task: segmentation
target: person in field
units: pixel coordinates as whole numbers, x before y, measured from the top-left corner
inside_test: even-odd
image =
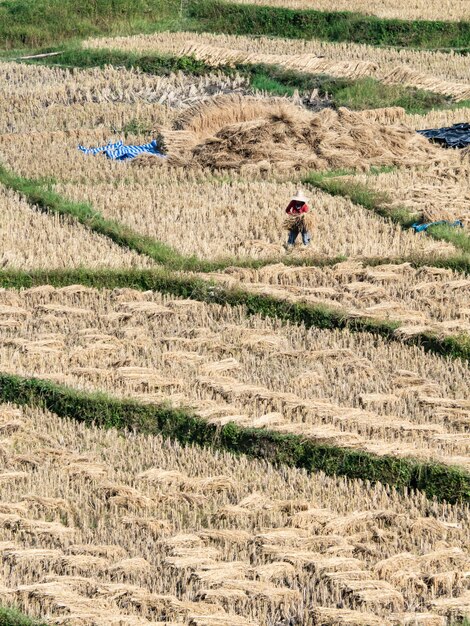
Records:
[[[305,217],[309,210],[308,202],[309,200],[299,188],[296,194],[291,200],[285,210],[288,216],[286,222],[286,226],[289,232],[288,240],[284,247],[288,250],[291,250],[295,244],[298,235],[301,233],[303,245],[307,246],[310,244],[311,236],[309,232]]]

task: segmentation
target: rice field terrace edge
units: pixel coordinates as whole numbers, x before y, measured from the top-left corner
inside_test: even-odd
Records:
[[[108,237],[117,244],[146,256],[171,270],[209,272],[220,270],[231,266],[257,268],[281,261],[286,265],[311,266],[329,266],[346,259],[342,256],[328,257],[305,257],[285,256],[281,258],[253,259],[238,259],[230,258],[213,261],[199,258],[194,255],[186,257],[167,244],[136,232],[117,221],[108,219],[103,216],[89,204],[84,202],[74,202],[47,188],[45,181],[31,179],[15,175],[0,164],[0,183],[21,194],[32,207],[54,214],[70,216],[94,232]],[[470,258],[467,253],[467,247],[460,245],[462,236],[453,240],[454,234],[447,229],[431,229],[432,237],[449,241],[464,249],[464,254],[445,257],[414,256],[401,259],[386,257],[373,257],[360,260],[367,265],[376,265],[400,261],[409,262],[415,267],[426,265],[451,269],[466,273],[470,273]],[[366,194],[373,199],[365,204],[363,187],[350,186],[348,192],[343,184],[314,173],[302,181],[323,189],[329,193],[338,193],[350,197],[355,202],[369,209],[373,208],[379,215],[399,222],[402,226],[406,227],[411,218],[407,216],[407,220],[395,219],[396,215],[378,206],[378,196],[366,189]],[[359,190],[355,195],[350,195],[355,189]]]
[[[174,409],[165,404],[155,405],[142,404],[129,400],[114,399],[103,394],[91,394],[78,391],[35,378],[29,379],[7,374],[0,374],[0,397],[2,401],[44,407],[58,415],[109,428],[121,428],[147,434],[160,434],[167,438],[173,438],[184,444],[194,444],[213,447],[235,453],[266,459],[275,464],[301,468],[311,471],[322,471],[328,475],[345,475],[346,477],[385,483],[400,489],[409,488],[423,491],[428,497],[453,503],[470,501],[470,475],[460,468],[405,458],[375,455],[368,452],[327,445],[305,437],[254,428],[245,428],[231,422],[221,427],[210,423],[192,414],[190,409]]]
[[[0,271],[0,287],[17,289],[48,285],[62,287],[79,284],[85,286],[110,289],[127,287],[144,291],[155,291],[204,302],[233,306],[243,306],[247,315],[260,315],[267,318],[274,318],[294,324],[303,324],[308,328],[314,327],[322,329],[347,329],[353,332],[370,332],[392,341],[405,341],[400,332],[401,323],[388,320],[364,319],[357,317],[348,318],[344,310],[323,305],[312,305],[254,293],[237,288],[226,288],[213,282],[182,274],[163,270],[131,270],[125,271],[79,269],[75,270],[35,271],[30,272],[18,271]],[[466,334],[442,336],[431,332],[419,332],[405,338],[407,342],[444,357],[459,358],[465,361],[470,361],[470,336]]]
[[[352,41],[406,47],[468,50],[468,36],[470,24],[464,21],[385,19],[360,13],[294,9],[246,4],[226,3],[210,0],[199,0],[181,4],[172,0],[162,0],[149,4],[142,1],[131,3],[127,0],[120,0],[111,6],[108,2],[99,1],[88,8],[82,4],[79,11],[72,1],[31,3],[26,0],[4,0],[0,8],[0,48],[9,49],[54,45],[59,41],[75,40],[85,36],[115,33],[155,32],[165,26],[173,29],[190,28],[195,31],[206,29],[229,32],[277,35],[306,38],[314,37],[330,41]]]
[[[193,0],[188,4],[187,17],[196,20],[206,30],[231,34],[246,34],[278,36],[307,39],[316,38],[331,41],[352,41],[377,45],[400,46],[414,48],[458,48],[467,50],[470,32],[470,22],[417,21],[385,19],[348,12],[304,10],[247,4],[243,5],[215,0]]]
[[[334,172],[324,173],[311,172],[303,181],[332,195],[339,195],[349,198],[355,203],[375,212],[382,217],[387,218],[398,224],[403,228],[409,228],[415,223],[420,223],[424,221],[422,215],[406,207],[390,207],[391,199],[388,194],[382,191],[377,191],[360,182],[349,179],[343,180],[343,175]],[[451,243],[466,254],[470,253],[470,238],[467,232],[444,225],[436,225],[428,228],[427,232],[432,238]]]
[[[371,15],[382,18],[396,18],[410,20],[440,20],[445,13],[447,21],[468,21],[470,14],[467,0],[451,0],[451,2],[439,0],[416,0],[411,5],[405,0],[384,0],[379,4],[370,2],[370,0],[336,0],[334,7],[335,11],[346,11],[358,14]],[[300,9],[331,10],[332,6],[330,0],[231,0],[240,4],[255,4]]]
[[[293,95],[295,90],[307,94],[317,89],[319,97],[328,97],[328,101],[334,106],[346,106],[354,110],[359,110],[399,106],[404,108],[409,113],[423,114],[431,110],[464,108],[470,104],[468,101],[453,102],[451,98],[442,94],[400,85],[388,85],[372,78],[351,79],[291,70],[273,65],[236,63],[228,65],[217,65],[189,56],[173,56],[165,54],[150,54],[142,55],[112,49],[97,49],[69,48],[64,50],[59,48],[50,56],[35,58],[15,58],[18,62],[70,68],[85,68],[104,67],[108,65],[123,67],[128,69],[137,68],[146,73],[154,75],[166,75],[178,71],[197,76],[205,75],[215,71],[221,72],[229,76],[237,74],[248,78],[253,88],[279,96]]]

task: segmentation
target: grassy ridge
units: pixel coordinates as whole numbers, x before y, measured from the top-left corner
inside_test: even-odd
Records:
[[[77,47],[64,50],[60,55],[30,60],[25,62],[55,66],[80,68],[101,67],[108,65],[124,67],[129,69],[136,68],[153,75],[168,75],[173,72],[182,71],[188,74],[199,76],[216,71],[231,76],[237,73],[246,77],[253,88],[268,92],[274,95],[293,95],[296,90],[302,93],[308,93],[317,90],[320,97],[328,97],[334,107],[346,106],[354,110],[364,110],[374,108],[401,106],[409,113],[423,114],[433,109],[448,109],[470,107],[470,101],[454,103],[450,97],[401,85],[386,85],[372,78],[350,79],[307,73],[264,64],[240,64],[215,66],[188,56],[173,56],[159,53],[144,55],[117,50],[99,49],[85,49]]]
[[[349,12],[305,10],[256,5],[243,5],[217,0],[189,0],[188,16],[198,21],[205,30],[230,34],[264,35],[308,39],[320,39],[333,42],[349,41],[363,44],[421,48],[468,48],[470,39],[470,22],[456,22],[386,19]]]
[[[457,22],[386,19],[347,12],[301,10],[255,5],[240,5],[221,2],[217,0],[185,0],[181,6],[180,0],[72,0],[1,0],[0,5],[0,49],[16,49],[55,45],[59,42],[106,34],[131,34],[139,32],[154,32],[164,28],[202,30],[239,34],[268,35],[295,38],[318,39],[406,47],[443,49],[456,48],[465,51],[469,48],[470,22]]]
[[[372,189],[360,182],[349,179],[344,179],[340,173],[330,172],[325,173],[319,172],[311,172],[302,182],[316,187],[332,195],[339,195],[345,197],[385,218],[389,219],[406,229],[411,227],[415,222],[422,223],[422,215],[406,207],[389,207],[393,199],[386,193]],[[445,225],[428,227],[426,233],[434,239],[448,242],[459,248],[470,260],[470,237],[466,230]]]
[[[44,622],[40,622],[33,619],[21,613],[17,610],[13,608],[0,607],[0,626],[46,626]]]
[[[460,468],[431,462],[424,462],[414,459],[375,455],[368,452],[324,444],[313,439],[261,429],[242,427],[232,422],[222,427],[211,424],[195,415],[190,409],[175,409],[165,404],[155,405],[141,404],[135,401],[112,398],[104,394],[93,394],[81,392],[45,381],[20,377],[8,374],[0,374],[0,401],[44,407],[60,416],[107,428],[132,429],[145,434],[156,434],[175,439],[182,443],[209,446],[236,454],[244,454],[257,458],[265,459],[274,464],[302,468],[311,472],[322,471],[329,475],[339,475],[388,484],[394,487],[420,489],[429,497],[452,502],[470,502],[470,475]]]
[[[78,269],[70,270],[0,271],[0,286],[6,288],[29,288],[47,284],[58,288],[79,283],[86,286],[109,289],[126,287],[145,291],[150,290],[174,296],[193,299],[202,302],[244,307],[246,314],[278,319],[290,323],[329,330],[346,329],[352,332],[369,332],[381,336],[390,341],[402,341],[395,332],[401,326],[400,322],[374,319],[348,318],[347,313],[341,309],[319,304],[293,303],[283,299],[251,293],[240,288],[226,288],[213,282],[162,270],[98,270]],[[470,336],[466,334],[442,337],[430,332],[424,332],[409,338],[408,343],[420,346],[425,350],[445,357],[458,358],[470,362]]]
[[[157,30],[165,25],[171,27],[171,20],[178,19],[180,4],[179,0],[81,0],[77,2],[73,0],[1,0],[0,5],[0,49],[27,48],[54,45],[61,41],[103,34],[149,32]]]

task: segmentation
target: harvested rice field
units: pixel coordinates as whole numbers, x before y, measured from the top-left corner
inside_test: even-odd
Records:
[[[34,142],[34,135],[28,149],[9,152],[9,165],[24,176],[37,177],[41,171],[64,179],[54,188],[65,197],[78,202],[86,201],[108,218],[116,219],[137,232],[169,244],[182,254],[211,259],[231,257],[273,258],[283,254],[285,207],[297,187],[292,182],[235,179],[226,182],[210,173],[197,170],[192,173],[158,167],[129,166],[75,154],[77,138],[58,134],[50,135],[50,145],[62,147],[62,153],[52,152],[50,161],[39,164],[32,154],[34,143],[39,147],[41,142]],[[311,204],[316,214],[312,244],[317,254],[327,256],[345,255],[356,256],[401,256],[427,254],[446,256],[455,252],[454,246],[402,230],[400,226],[385,222],[372,213],[344,198],[330,196],[318,190],[310,190]],[[272,198],[269,202],[253,208],[263,198]],[[22,137],[16,136],[17,146],[22,145]],[[194,238],[194,227],[198,227],[198,237]],[[125,179],[121,174],[125,167]]]
[[[217,424],[230,422],[305,435],[326,443],[367,450],[373,453],[436,459],[444,463],[470,468],[468,453],[469,440],[465,432],[470,416],[469,368],[460,361],[448,362],[438,357],[424,354],[420,348],[379,340],[372,335],[313,330],[245,316],[243,308],[230,308],[129,290],[99,291],[76,286],[56,290],[51,287],[1,292],[0,361],[1,371],[42,378],[90,390],[100,390],[149,402],[168,400],[178,406],[192,406],[200,415]]]
[[[232,267],[210,276],[231,287],[235,287],[242,283],[245,288],[255,292],[293,301],[341,307],[349,317],[399,320],[406,324],[406,332],[411,336],[425,328],[441,335],[457,333],[470,333],[470,280],[449,269],[430,267],[415,269],[408,263],[400,264],[385,264],[374,267],[366,266],[356,260],[337,264],[331,268],[291,267],[281,264],[269,265],[256,270]]]
[[[315,169],[375,165],[392,166],[405,163],[445,168],[449,162],[457,165],[457,158],[403,126],[389,126],[366,115],[354,114],[346,110],[335,112],[329,109],[314,115],[280,99],[248,98],[233,94],[209,99],[201,105],[188,106],[184,112],[174,116],[175,130],[160,129],[169,148],[169,160],[146,157],[137,159],[131,164],[82,155],[76,145],[101,145],[113,140],[113,135],[106,128],[82,129],[49,132],[7,133],[0,135],[0,149],[7,167],[28,178],[52,177],[56,182],[55,189],[66,198],[78,202],[86,201],[107,218],[117,220],[140,234],[162,241],[184,255],[196,255],[204,259],[237,258],[276,258],[283,254],[285,206],[298,185],[287,181],[293,168],[309,166]],[[311,202],[314,213],[313,248],[319,256],[347,255],[352,257],[430,255],[447,256],[456,252],[452,245],[408,232],[341,197],[333,197],[316,190],[310,190]],[[312,136],[302,149],[288,142],[293,127],[298,133]],[[140,135],[129,135],[128,142],[143,141]],[[279,116],[276,131],[272,130],[272,115]],[[261,127],[253,123],[261,113],[264,117]],[[51,148],[44,154],[44,142]],[[194,237],[194,227],[198,228],[198,237]],[[229,176],[216,168],[230,171]],[[247,154],[247,143],[253,148]],[[314,144],[316,152],[310,156]]]
[[[9,60],[0,65],[0,625],[13,626],[3,608],[22,611],[14,626],[467,626],[470,613],[470,290],[468,247],[470,151],[444,149],[415,131],[469,122],[470,56],[455,50],[420,50],[314,40],[207,34],[182,1],[174,15],[151,24],[119,0],[119,25],[102,12],[106,1],[72,20],[79,38],[49,60],[51,42],[31,46],[41,53],[38,64],[16,62],[13,44],[23,26],[7,29]],[[334,8],[324,0],[255,0],[249,4],[362,13],[380,18],[469,20],[467,2],[338,0]],[[310,245],[287,246],[287,230],[299,216],[286,217],[286,206],[297,193],[308,195]],[[120,160],[78,149],[108,146],[123,141],[134,153],[151,142],[164,156],[147,153]],[[464,220],[457,237],[435,231],[413,232],[409,214],[418,221]],[[334,81],[367,78],[428,91],[384,89],[374,81]],[[358,184],[349,199],[334,179]],[[37,0],[37,34],[48,0]],[[304,74],[322,76],[317,84],[344,90],[329,94]],[[26,20],[23,0],[9,0]],[[236,64],[260,64],[256,70],[233,69]],[[199,32],[163,32],[185,26]],[[465,31],[465,24],[439,27]]]
[[[0,267],[10,269],[32,270],[37,269],[59,269],[85,267],[96,268],[146,268],[155,267],[155,262],[130,250],[124,249],[113,243],[109,238],[95,234],[72,220],[60,216],[43,213],[33,208],[17,194],[0,185],[0,212],[1,216],[0,237]]]
[[[4,86],[0,95],[0,133],[12,133],[105,128],[109,131],[113,129],[119,130],[132,120],[147,124],[151,128],[157,124],[169,124],[176,110],[192,105],[202,98],[227,93],[246,93],[250,91],[244,79],[236,77],[232,79],[216,72],[211,76],[193,77],[178,73],[167,77],[153,76],[138,71],[109,67],[105,69],[79,70],[23,65],[12,63],[0,63],[0,81]]]
[[[4,563],[0,598],[54,624],[135,625],[248,626],[291,623],[307,626],[344,624],[359,626],[416,624],[443,625],[467,612],[469,604],[468,579],[461,573],[468,568],[469,511],[465,506],[431,503],[418,494],[399,494],[382,486],[319,475],[314,479],[298,469],[276,469],[267,463],[162,441],[159,437],[121,436],[115,432],[85,427],[37,409],[1,405],[2,451],[7,461],[1,476],[0,552]]]
[[[359,13],[366,15],[371,15],[386,19],[466,21],[470,21],[470,8],[466,0],[446,0],[442,1],[434,0],[414,0],[410,2],[403,0],[381,0],[373,2],[369,0],[335,0],[334,6],[329,0],[231,0],[235,3],[289,8],[296,9],[328,11],[343,11]]]
[[[405,206],[414,211],[423,215],[426,221],[436,221],[441,219],[450,220],[462,219],[467,224],[470,218],[470,163],[465,161],[454,165],[432,168],[415,168],[380,174],[376,177],[358,175],[352,179],[364,184],[369,188],[385,192],[391,198],[387,205],[391,207]]]
[[[159,52],[189,56],[217,65],[241,63],[259,63],[279,66],[309,73],[351,78],[371,77],[388,84],[400,84],[450,96],[457,101],[470,100],[470,84],[469,79],[470,57],[451,52],[418,51],[406,49],[379,48],[363,44],[345,43],[331,43],[318,40],[305,40],[196,33],[164,33],[126,37],[90,39],[82,44],[87,48],[106,48],[146,54]]]

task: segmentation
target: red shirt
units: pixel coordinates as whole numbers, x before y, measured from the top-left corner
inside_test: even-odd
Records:
[[[309,211],[309,206],[305,203],[301,204],[300,202],[292,199],[286,209],[286,213],[293,215],[297,215],[301,214],[306,213]]]

